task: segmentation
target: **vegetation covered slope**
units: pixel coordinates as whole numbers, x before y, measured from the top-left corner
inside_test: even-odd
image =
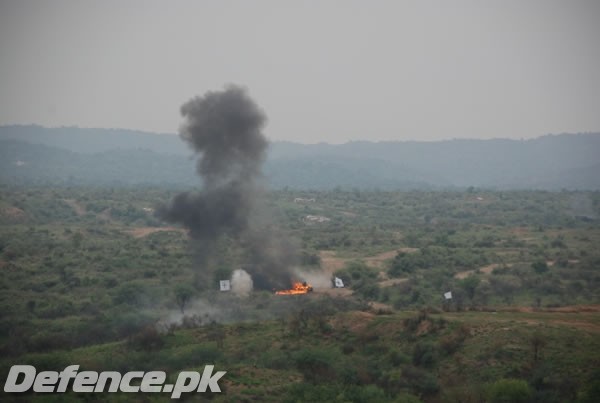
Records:
[[[600,133],[550,135],[528,140],[495,139],[491,140],[453,140],[433,142],[354,142],[338,145],[321,144],[307,145],[284,142],[272,142],[265,169],[266,177],[272,187],[302,189],[331,189],[337,186],[347,189],[422,189],[479,186],[503,189],[545,189],[550,190],[571,189],[589,190],[600,189]],[[177,136],[112,129],[48,128],[36,126],[0,126],[0,183],[41,183],[98,185],[155,184],[191,185],[197,183],[189,157],[191,153]]]
[[[5,378],[11,365],[31,363],[39,369],[60,369],[77,362],[86,370],[166,370],[172,378],[180,371],[213,363],[228,373],[224,380],[225,394],[212,397],[217,401],[392,401],[463,402],[496,401],[508,395],[531,401],[584,401],[593,395],[600,352],[598,344],[600,263],[599,194],[592,192],[495,192],[473,189],[463,192],[319,192],[279,191],[268,195],[274,218],[300,245],[299,266],[308,275],[340,276],[350,289],[335,290],[320,284],[310,296],[283,297],[259,291],[244,299],[214,291],[201,294],[195,287],[194,252],[183,229],[164,224],[154,217],[151,210],[174,195],[174,190],[160,188],[2,187],[0,201],[0,357],[0,377]],[[210,288],[244,261],[224,238],[219,270]],[[163,395],[116,396],[112,399],[167,400]],[[21,400],[52,399],[53,395],[12,395],[5,398]],[[106,400],[109,395],[67,395],[68,399]],[[306,216],[324,216],[331,221],[311,222]],[[446,303],[442,293],[452,291],[453,299]],[[189,395],[189,400],[201,400],[201,395]]]

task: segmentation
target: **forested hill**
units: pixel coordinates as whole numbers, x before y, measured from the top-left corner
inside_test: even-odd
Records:
[[[600,133],[549,135],[530,140],[453,140],[433,142],[352,142],[340,145],[321,144],[307,145],[285,142],[272,142],[265,170],[271,186],[310,189],[341,188],[384,189],[428,189],[472,186],[503,189],[600,189]],[[7,183],[98,184],[108,185],[153,184],[184,186],[197,185],[192,154],[178,136],[117,129],[47,128],[38,126],[0,126],[0,182]]]

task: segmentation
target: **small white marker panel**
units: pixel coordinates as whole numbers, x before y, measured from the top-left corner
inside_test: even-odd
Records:
[[[220,291],[230,291],[231,287],[230,282],[230,280],[221,280],[220,283]]]

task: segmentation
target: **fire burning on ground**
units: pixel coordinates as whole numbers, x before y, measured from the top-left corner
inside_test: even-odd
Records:
[[[310,292],[313,291],[313,287],[308,284],[305,282],[298,282],[294,283],[292,288],[288,290],[282,290],[276,291],[276,295],[290,295],[305,294]]]

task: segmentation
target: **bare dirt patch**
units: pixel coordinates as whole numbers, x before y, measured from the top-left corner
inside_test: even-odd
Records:
[[[389,251],[381,253],[375,256],[369,257],[363,259],[368,266],[370,267],[377,268],[381,268],[386,260],[392,259],[393,258],[397,255],[398,251],[399,250],[391,250],[393,251]]]
[[[348,217],[352,217],[353,218],[357,216],[357,214],[349,211],[340,211],[341,214]]]
[[[600,326],[596,324],[588,322],[581,321],[575,320],[554,320],[549,322],[561,326],[567,326],[576,328],[588,331],[594,333],[600,334]]]
[[[432,328],[433,323],[429,320],[422,320],[418,325],[417,330],[416,328],[415,335],[418,336],[425,335],[429,333]]]
[[[346,263],[355,259],[337,257],[335,251],[320,251],[321,267],[324,273],[331,275],[338,270],[343,269]],[[411,253],[418,251],[418,248],[399,248],[399,249],[388,251],[358,260],[363,260],[367,266],[377,269],[381,269],[384,268],[384,263],[396,256],[398,252]],[[382,287],[388,287],[402,283],[408,280],[407,278],[401,278],[389,279],[384,271],[379,271],[379,277],[381,280],[378,284]]]
[[[313,294],[318,295],[328,295],[334,297],[350,297],[353,293],[352,289],[346,288],[317,288],[313,290]]]
[[[335,251],[320,251],[321,266],[325,273],[331,274],[338,270],[343,269],[347,262],[353,260],[363,260],[368,267],[381,269],[384,265],[385,261],[389,260],[395,257],[398,252],[411,253],[418,251],[418,248],[400,248],[394,250],[383,252],[374,256],[364,257],[366,258],[358,258],[354,259],[337,257]]]
[[[333,251],[320,251],[319,255],[321,259],[321,267],[324,272],[330,275],[334,273],[334,272],[338,270],[343,269],[346,263],[349,259],[344,258],[336,257],[336,253]]]
[[[396,278],[392,279],[389,279],[381,281],[377,284],[381,287],[389,287],[397,285],[408,281],[410,279],[406,278]]]
[[[142,227],[136,228],[124,231],[135,238],[141,238],[149,235],[153,233],[165,231],[168,232],[176,232],[185,233],[185,229],[174,227]]]
[[[408,253],[415,253],[419,251],[419,248],[405,247],[401,248],[399,248],[398,247],[397,252]]]
[[[520,307],[513,307],[501,309],[501,311],[530,313],[536,312],[549,313],[580,313],[593,312],[595,313],[600,312],[600,305],[570,305],[572,306],[567,306],[547,308]]]
[[[520,235],[521,236],[525,235],[529,233],[529,229],[526,227],[514,227],[510,229],[510,232],[516,235]]]
[[[392,306],[387,304],[382,303],[372,301],[374,302],[369,302],[369,306],[374,312],[378,313],[392,313],[394,310]]]
[[[113,222],[113,219],[111,215],[111,208],[108,208],[104,210],[97,214],[97,217],[108,222]]]
[[[356,333],[361,331],[368,327],[370,323],[375,317],[374,313],[370,313],[361,311],[353,311],[343,315],[337,315],[332,321],[332,325],[335,327],[345,327],[349,330]]]
[[[487,323],[515,322],[524,323],[530,325],[545,325],[567,327],[577,329],[596,334],[600,334],[600,305],[577,305],[573,306],[568,306],[552,308],[534,308],[526,306],[498,308],[492,312],[487,312],[480,315],[476,314],[478,324]],[[458,320],[464,320],[468,317],[458,313],[444,313],[445,316]]]
[[[512,319],[530,324],[546,324],[571,327],[576,328],[590,332],[600,334],[600,318],[598,315],[600,312],[600,305],[576,305],[572,306],[568,306],[549,308],[515,307],[509,307],[499,310],[499,312],[514,312],[524,314],[523,317],[510,317]]]
[[[77,201],[73,199],[63,199],[63,200],[68,206],[72,208],[77,216],[82,216],[86,214],[87,212],[84,206],[82,205]]]
[[[26,212],[21,209],[16,207],[10,206],[4,208],[0,210],[0,214],[3,216],[12,220],[20,220],[25,218],[26,216]]]
[[[488,274],[488,275],[492,273],[494,269],[498,268],[503,266],[503,264],[495,263],[485,266],[484,266],[478,269],[464,271],[456,273],[454,277],[457,279],[464,279],[471,275],[476,273],[477,272],[484,274]],[[505,264],[506,268],[512,266],[512,264]]]

